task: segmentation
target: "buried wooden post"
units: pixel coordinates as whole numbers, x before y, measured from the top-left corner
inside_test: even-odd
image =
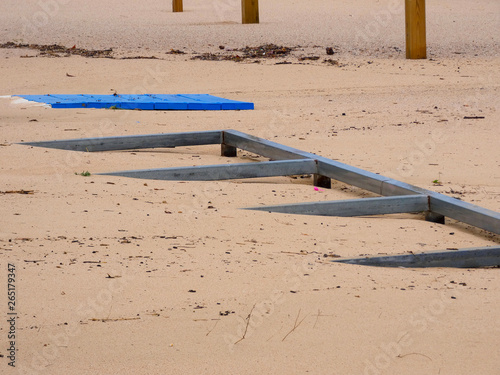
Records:
[[[183,12],[183,0],[172,0],[173,13],[174,12]]]
[[[426,211],[425,214],[425,220],[427,221],[436,223],[441,224],[445,224],[445,216],[442,215],[431,211]]]
[[[259,23],[259,19],[258,0],[242,0],[242,23],[245,24],[255,23]]]
[[[425,0],[405,0],[406,37],[406,59],[426,59],[426,28],[425,5]]]
[[[319,187],[331,189],[331,178],[318,174],[314,174],[313,177],[313,185],[317,187]]]
[[[237,148],[230,145],[224,144],[226,143],[221,143],[221,156],[230,157],[236,157],[237,155]]]

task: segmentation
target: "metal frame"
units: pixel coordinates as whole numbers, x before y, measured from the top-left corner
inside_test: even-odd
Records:
[[[22,144],[35,146],[87,152],[125,150],[151,148],[167,148],[214,144],[221,144],[221,156],[234,157],[238,148],[267,157],[272,161],[237,164],[138,170],[101,173],[107,175],[163,180],[189,180],[206,181],[303,174],[314,174],[314,185],[327,188],[331,187],[331,178],[378,194],[384,197],[327,202],[318,202],[247,208],[254,210],[299,214],[335,216],[356,216],[403,213],[426,212],[426,220],[444,224],[445,216],[500,235],[500,213],[438,193],[351,166],[343,163],[234,130],[220,130],[215,131],[191,132],[62,140],[43,142],[28,142]]]

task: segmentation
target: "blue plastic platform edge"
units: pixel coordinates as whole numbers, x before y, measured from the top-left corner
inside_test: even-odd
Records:
[[[31,101],[49,104],[53,108],[105,108],[128,109],[155,110],[254,110],[254,103],[238,101],[218,97],[207,94],[178,94],[174,95],[160,94],[126,95],[86,95],[82,94],[70,95],[48,94],[50,95],[13,95]]]

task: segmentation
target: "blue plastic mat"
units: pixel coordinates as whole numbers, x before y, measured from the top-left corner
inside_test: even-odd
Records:
[[[169,95],[155,94],[133,95],[58,95],[15,95],[30,101],[45,103],[51,105],[52,108],[105,108],[128,109],[155,110],[254,110],[254,104],[250,102],[235,101],[206,94],[185,94]]]

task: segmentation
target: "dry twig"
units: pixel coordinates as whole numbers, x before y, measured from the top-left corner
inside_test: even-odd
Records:
[[[298,319],[300,315],[301,310],[300,308],[296,318],[294,325],[294,326],[285,336],[282,340],[282,342],[297,328],[298,328],[303,321],[307,318],[308,314],[301,320],[297,323]]]
[[[409,355],[419,355],[427,358],[432,361],[432,359],[428,356],[424,354],[420,353],[419,353],[413,352],[415,353],[409,353],[402,355],[401,354],[396,357],[401,358],[403,358]]]
[[[251,317],[253,311],[256,305],[257,304],[254,304],[247,318],[247,321],[244,333],[242,337],[237,341],[233,344],[236,344],[245,339]]]
[[[13,191],[0,191],[0,194],[34,194],[34,190],[15,190]]]
[[[220,319],[218,319],[212,329],[209,330],[206,335],[207,336],[214,330],[218,323],[219,323]]]

